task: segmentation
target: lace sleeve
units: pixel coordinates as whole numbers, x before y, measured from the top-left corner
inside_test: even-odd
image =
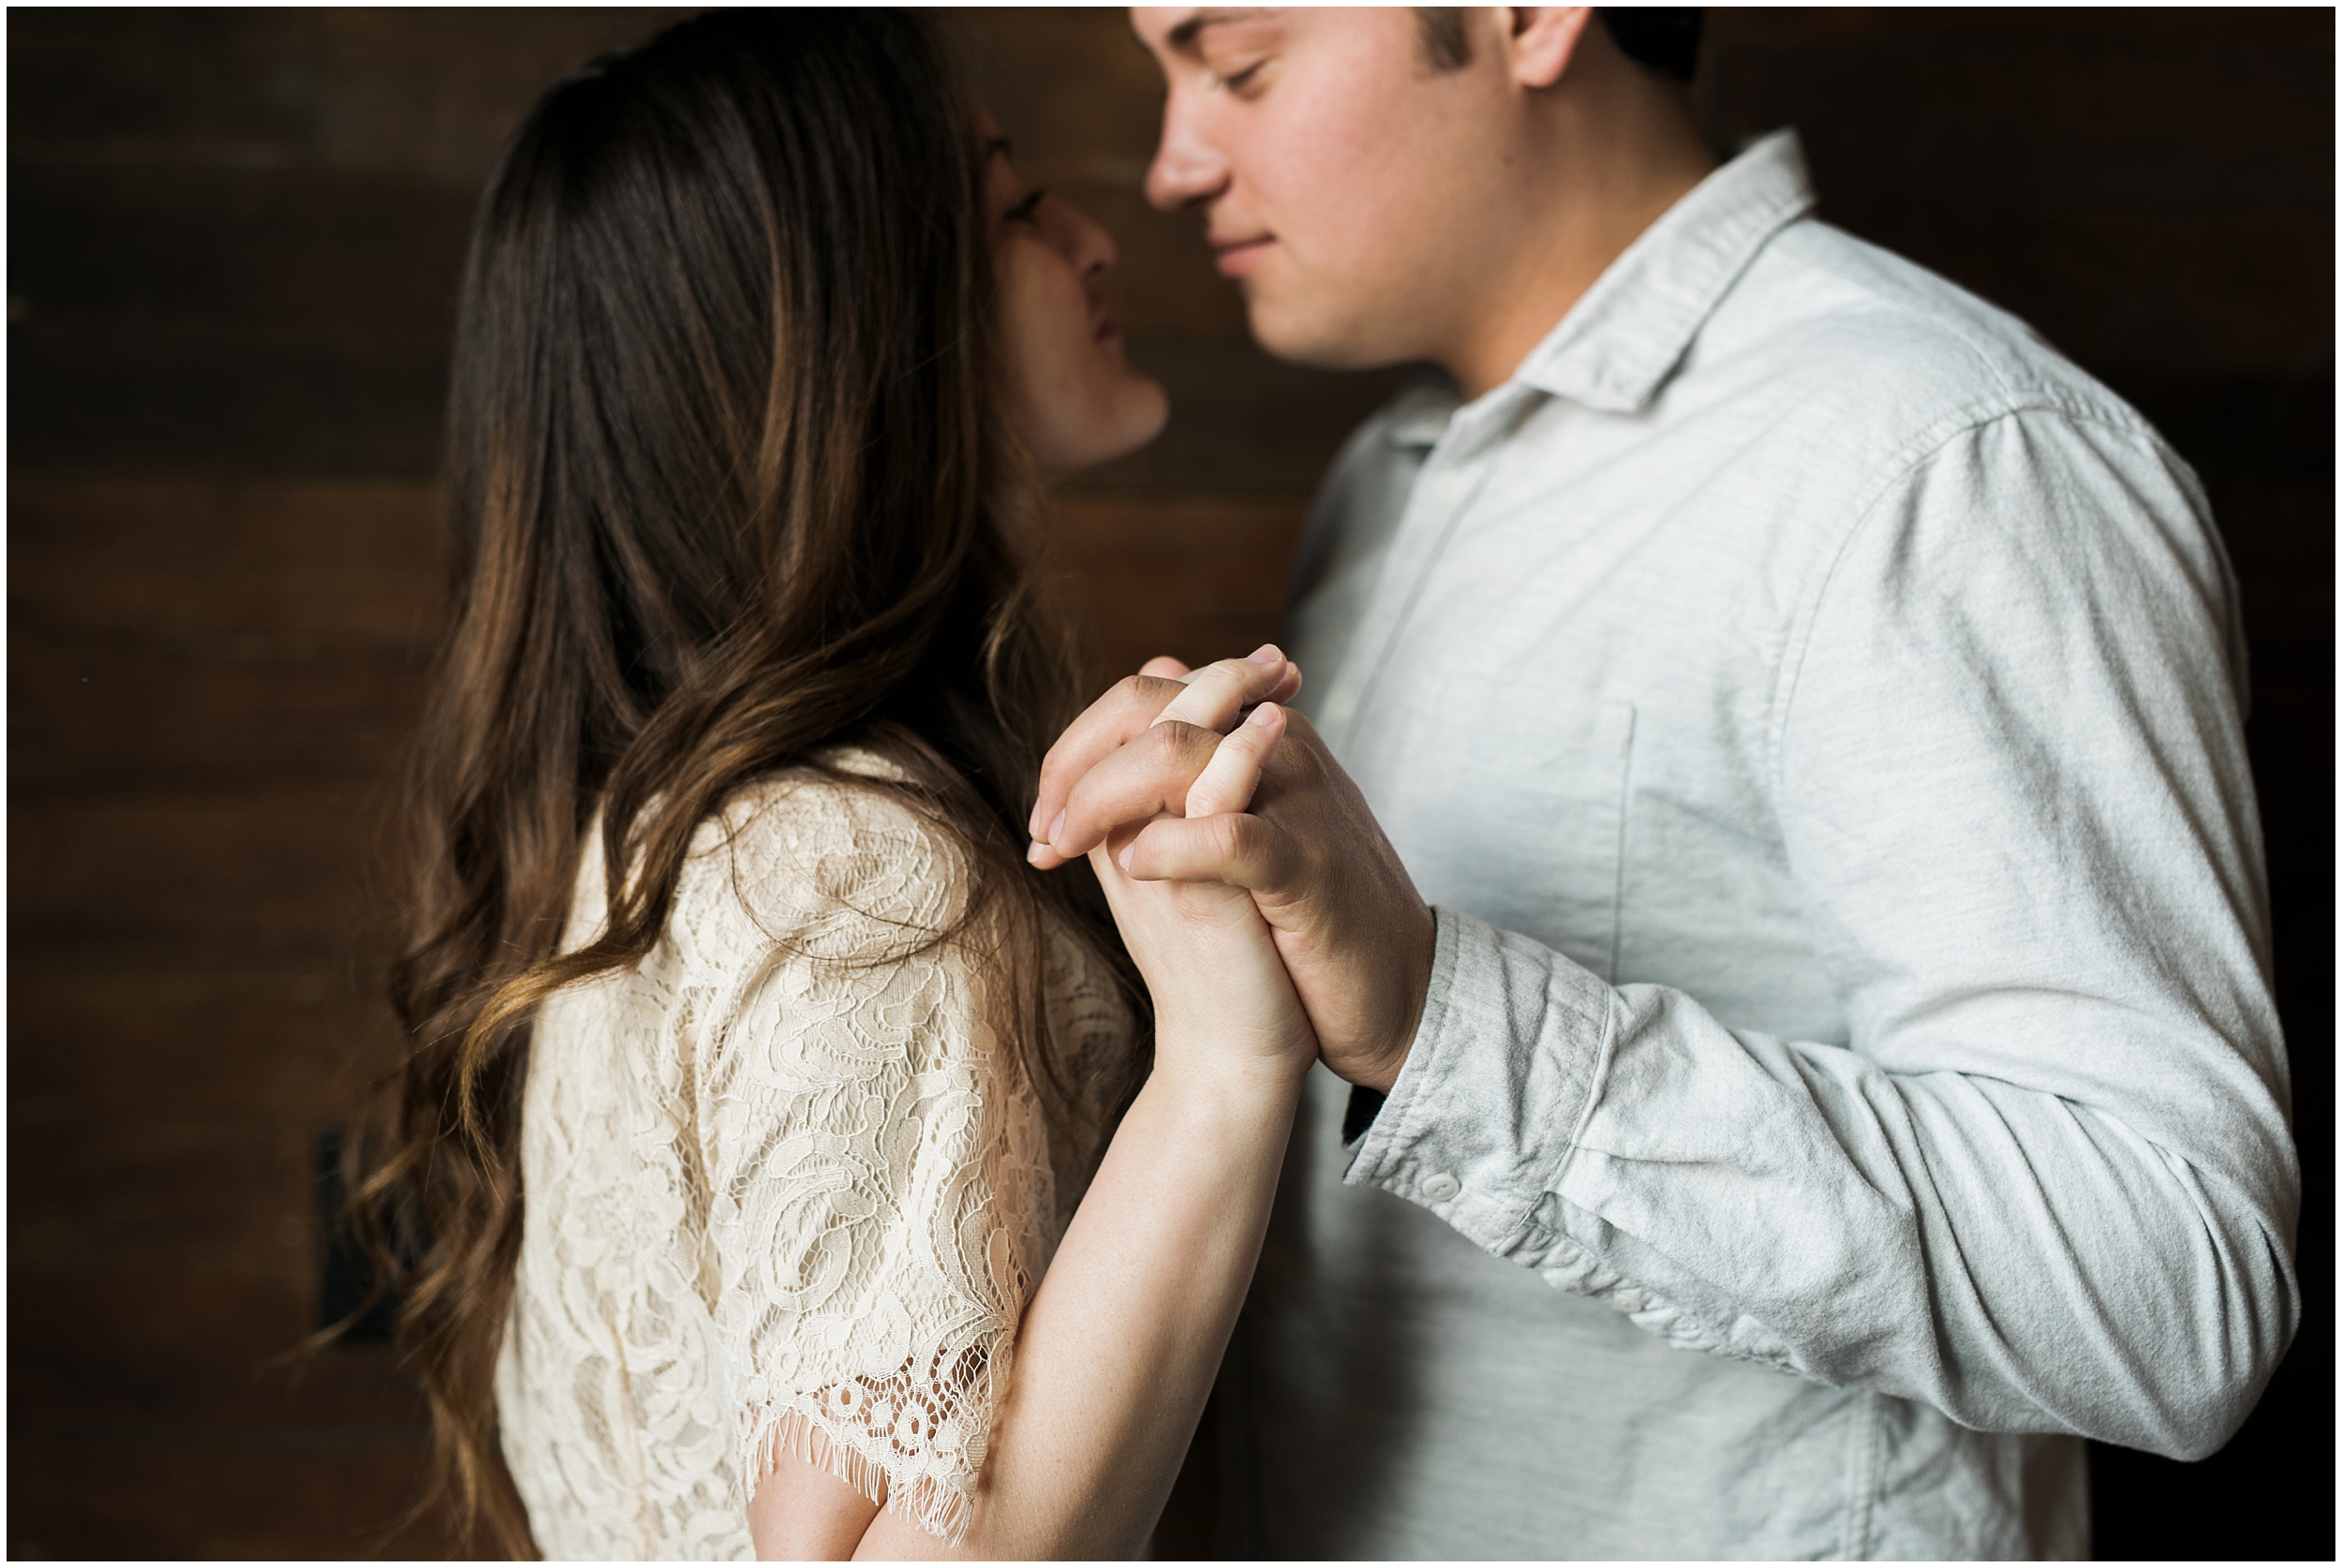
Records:
[[[823,797],[817,808],[771,809],[732,834],[735,907],[760,933],[733,998],[717,1002],[702,1084],[717,1283],[717,1330],[734,1401],[743,1500],[788,1455],[823,1468],[907,1521],[955,1545],[964,1532],[1023,1302],[1040,1265],[1040,1219],[1053,1205],[1046,1135],[1032,1089],[986,1022],[981,967],[961,941],[919,947],[956,912],[965,894],[965,862],[933,830],[884,801],[835,786],[799,790]]]

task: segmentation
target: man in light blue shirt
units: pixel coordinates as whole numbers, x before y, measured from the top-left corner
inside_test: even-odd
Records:
[[[1260,1551],[1293,1556],[2079,1556],[2088,1551],[2082,1437],[2199,1457],[2244,1420],[2298,1321],[2286,1064],[2270,996],[2261,848],[2242,739],[2245,669],[2234,584],[2194,477],[2136,414],[2004,314],[1817,221],[1794,137],[1775,136],[1714,169],[1674,85],[1583,9],[1453,14],[1137,12],[1171,87],[1150,194],[1198,209],[1268,348],[1322,365],[1430,361],[1453,383],[1407,393],[1353,437],[1325,486],[1296,573],[1292,633],[1311,693],[1250,814],[1149,825],[1129,850],[1134,875],[1220,878],[1253,888],[1318,1028],[1328,1068],[1303,1117],[1257,1286],[1244,1393],[1258,1472]],[[1035,819],[1045,865],[1178,798],[1217,736],[1124,748],[1177,686],[1142,677],[1110,693],[1054,752]]]

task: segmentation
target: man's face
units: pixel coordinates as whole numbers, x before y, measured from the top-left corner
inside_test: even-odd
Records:
[[[1438,72],[1428,63],[1413,11],[1403,8],[1230,10],[1137,7],[1134,27],[1166,74],[1168,89],[1161,142],[1147,177],[1148,197],[1159,207],[1199,209],[1223,274],[1240,281],[1255,337],[1273,354],[1302,362],[1354,369],[1442,354],[1472,316],[1476,257],[1483,270],[1505,203],[1493,186],[1505,162],[1504,99],[1486,42],[1461,68]]]

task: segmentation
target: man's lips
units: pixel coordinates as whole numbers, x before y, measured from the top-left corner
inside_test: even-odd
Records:
[[[1274,235],[1261,234],[1238,240],[1210,242],[1218,270],[1222,275],[1232,277],[1241,275],[1263,255],[1274,241]]]

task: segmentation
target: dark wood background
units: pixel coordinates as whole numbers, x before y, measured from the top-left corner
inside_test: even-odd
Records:
[[[504,133],[559,69],[655,27],[657,11],[17,11],[9,12],[9,1556],[430,1556],[445,1538],[429,1520],[385,1545],[379,1529],[411,1495],[423,1446],[413,1391],[380,1349],[333,1352],[297,1379],[265,1365],[314,1324],[320,1270],[311,1148],[390,1039],[374,987],[382,924],[366,861],[434,628],[439,554],[433,485],[454,280],[469,208]],[[2326,10],[1716,11],[1697,97],[1720,148],[1785,123],[1802,128],[1828,215],[2011,307],[2152,416],[2204,476],[2246,586],[2257,698],[2252,721],[2307,1191],[2300,1262],[2309,1307],[2297,1346],[2244,1435],[2200,1466],[2097,1450],[2097,1542],[2104,1556],[2332,1557],[2334,15]],[[1389,383],[1280,367],[1256,352],[1190,220],[1151,213],[1138,194],[1161,90],[1118,11],[977,12],[960,17],[986,92],[1033,171],[1106,221],[1124,246],[1112,289],[1135,358],[1172,387],[1177,413],[1162,442],[1069,490],[1060,512],[1072,588],[1092,614],[1102,673],[1160,650],[1209,658],[1272,633],[1282,571],[1311,487],[1338,440]],[[1184,1487],[1163,1546],[1208,1554],[1208,1475]]]

